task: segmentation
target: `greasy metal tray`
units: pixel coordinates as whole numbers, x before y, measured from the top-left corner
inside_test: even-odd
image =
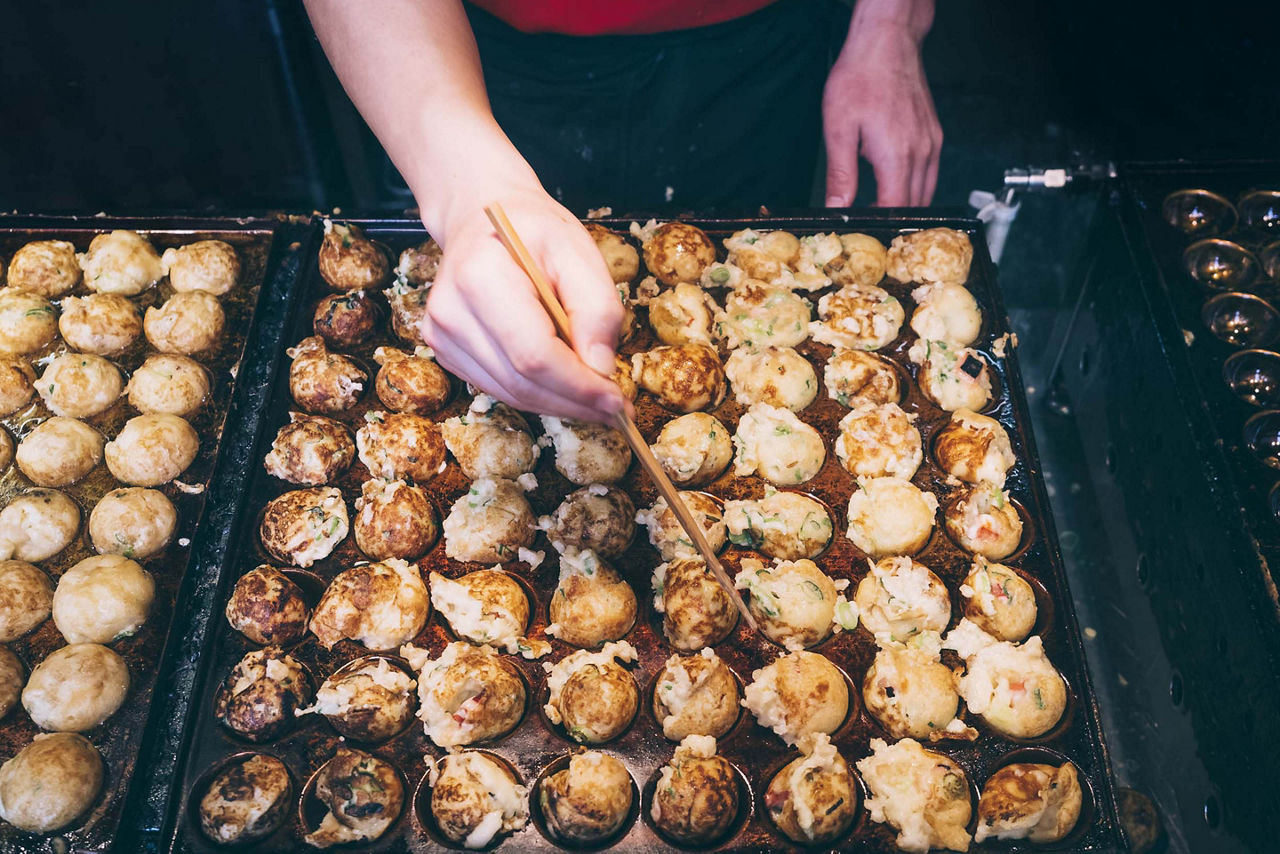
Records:
[[[126,803],[144,741],[157,680],[173,628],[185,632],[185,621],[173,619],[181,609],[181,590],[193,568],[192,555],[200,551],[208,533],[201,525],[207,503],[207,488],[218,475],[223,432],[246,342],[256,331],[255,306],[274,245],[275,226],[271,221],[178,218],[150,219],[15,217],[0,218],[0,255],[7,261],[16,249],[33,240],[63,238],[84,252],[94,235],[116,228],[130,228],[145,234],[159,250],[203,239],[219,238],[235,246],[243,267],[239,286],[221,300],[227,318],[221,347],[203,361],[213,379],[209,403],[191,420],[202,441],[197,458],[179,480],[200,490],[188,493],[171,483],[158,488],[174,502],[180,517],[170,546],[143,563],[156,580],[155,600],[147,622],[137,634],[110,644],[129,665],[131,684],[123,707],[104,723],[85,733],[101,752],[104,762],[104,791],[84,819],[52,839],[27,833],[0,821],[0,851],[103,850],[131,823]],[[102,494],[120,486],[101,463],[87,478],[61,489],[79,505],[82,517],[80,533],[66,550],[38,564],[54,581],[76,562],[95,554],[87,534],[88,515]],[[65,643],[51,618],[31,634],[9,645],[29,670]],[[39,730],[19,705],[0,724],[0,755],[7,758],[29,743]],[[51,414],[37,394],[30,405],[0,422],[17,440]],[[136,413],[123,396],[105,412],[84,420],[111,438]],[[32,485],[13,464],[0,475],[0,507]],[[152,350],[143,337],[124,355],[110,359],[128,375]],[[172,293],[166,281],[131,299],[140,306],[152,305]],[[60,338],[32,358],[38,373],[51,357],[68,349]],[[82,284],[73,294],[87,293]]]
[[[1087,801],[1077,829],[1058,848],[1111,851],[1119,846],[1109,767],[1034,446],[1015,360],[993,358],[990,346],[1008,330],[979,224],[972,220],[911,216],[828,216],[693,220],[718,242],[740,227],[785,228],[798,233],[864,231],[886,242],[902,230],[944,226],[965,230],[973,240],[975,255],[969,284],[984,312],[984,328],[976,345],[994,364],[996,390],[989,412],[1009,429],[1018,459],[1007,485],[1023,511],[1025,530],[1022,548],[1005,562],[1022,570],[1041,592],[1040,632],[1049,656],[1068,681],[1071,698],[1062,722],[1043,738],[1021,743],[1000,737],[971,719],[982,734],[975,743],[943,743],[935,748],[954,758],[970,778],[976,805],[977,790],[995,769],[1015,758],[1069,759],[1081,769]],[[302,824],[312,827],[322,809],[307,792],[313,773],[333,754],[339,738],[323,719],[308,715],[286,737],[257,746],[234,737],[213,719],[213,701],[223,676],[253,645],[219,620],[206,646],[193,718],[167,840],[173,851],[218,851],[200,832],[196,810],[211,775],[236,753],[261,750],[284,759],[293,777],[296,803],[283,827],[252,850],[302,850]],[[636,591],[642,611],[628,638],[641,654],[633,673],[641,690],[641,712],[623,737],[600,748],[624,760],[643,799],[623,836],[613,843],[621,850],[669,848],[647,819],[653,780],[676,746],[663,738],[649,706],[653,676],[671,653],[651,605],[650,574],[659,559],[641,530],[629,550],[613,563]],[[743,711],[736,726],[720,741],[720,750],[742,773],[749,793],[734,834],[715,850],[795,849],[770,826],[761,798],[771,776],[796,754]],[[428,763],[442,755],[415,722],[404,732],[371,749],[399,767],[407,787],[405,812],[380,840],[359,846],[369,851],[425,851],[451,847],[432,828],[424,776]],[[573,649],[556,640],[552,654],[538,663],[510,657],[526,678],[530,706],[521,724],[508,737],[477,745],[511,763],[527,786],[575,748],[539,711],[547,695],[542,661],[557,661]],[[236,550],[229,552],[221,583],[223,602],[237,576],[269,560],[257,539],[257,516],[263,505],[288,486],[265,475],[260,462],[291,407],[286,360],[280,360],[264,429],[253,457]],[[801,415],[827,438],[828,460],[819,475],[802,488],[829,506],[838,533],[818,562],[832,577],[856,579],[865,574],[865,560],[842,534],[853,478],[841,468],[830,445],[845,409],[821,394]],[[850,764],[869,753],[869,739],[885,734],[861,706],[859,685],[874,655],[873,641],[862,629],[842,633],[817,647],[850,678],[850,715],[832,738]],[[716,649],[743,682],[781,650],[741,625]],[[534,549],[547,551],[547,560],[534,571],[519,562],[505,565],[535,591],[531,635],[540,636],[547,623],[547,603],[559,577],[555,554],[541,535]],[[953,623],[959,620],[958,586],[970,562],[939,526],[919,559],[945,579],[953,597]],[[346,640],[327,653],[311,637],[291,650],[318,682],[343,663],[368,651]],[[313,303],[327,291],[310,260],[293,298],[290,343],[310,334]],[[861,811],[852,829],[831,847],[894,852],[894,833]],[[548,451],[536,469],[539,486],[529,497],[536,513],[549,513],[572,486],[555,471]],[[370,236],[397,251],[425,238],[416,222],[356,220]],[[917,413],[926,448],[949,416],[925,401],[911,381],[903,409]],[[445,472],[425,486],[443,513],[469,484],[452,459]],[[705,489],[722,498],[763,495],[763,481],[725,475]],[[324,581],[361,558],[350,539],[310,570]],[[509,850],[555,850],[539,828],[536,809],[528,826],[501,844]],[[446,560],[441,542],[419,563],[424,576],[433,569],[453,577],[480,567]],[[913,481],[945,501],[950,491],[929,454]],[[668,414],[642,394],[637,419],[641,430],[651,441]],[[634,465],[622,483],[640,507],[650,505],[656,494]],[[452,636],[435,612],[417,642],[437,652]],[[903,334],[884,351],[909,378],[914,371],[905,355],[912,334],[905,323]],[[366,473],[358,461],[337,483],[351,503]],[[388,330],[350,352],[367,366],[376,345],[395,342]],[[636,335],[623,352],[645,349],[653,343],[641,310]],[[373,394],[341,419],[356,428],[366,410],[382,408]],[[730,426],[743,409],[730,398],[713,413]],[[808,341],[798,348],[821,366],[831,349]],[[464,411],[468,396],[459,392],[438,419]],[[731,547],[723,555],[731,572],[747,551]],[[889,284],[887,288],[910,306],[909,286]],[[629,220],[601,220],[625,233]],[[1008,843],[994,843],[987,848],[1008,851]]]

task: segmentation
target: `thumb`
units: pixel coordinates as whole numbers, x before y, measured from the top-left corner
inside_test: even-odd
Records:
[[[584,231],[585,248],[577,241],[561,241],[554,255],[544,262],[570,321],[571,344],[581,360],[595,372],[607,377],[614,372],[616,344],[623,313],[618,291],[594,242]]]
[[[859,137],[856,127],[849,135],[828,133],[826,141],[826,156],[827,160],[825,206],[830,207],[846,207],[851,205],[856,195],[858,180],[858,155]]]

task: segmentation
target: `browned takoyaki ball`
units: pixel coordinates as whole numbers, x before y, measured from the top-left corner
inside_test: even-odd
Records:
[[[133,373],[126,388],[130,404],[143,413],[169,414],[186,418],[198,411],[208,399],[211,387],[209,374],[199,363],[189,357],[169,354],[153,354]]]
[[[613,568],[598,561],[593,553],[568,551],[561,558],[561,577],[549,607],[551,623],[547,632],[572,645],[588,648],[623,637],[635,625],[637,602],[634,590]]]
[[[94,292],[119,294],[125,296],[137,295],[159,281],[164,275],[161,258],[147,238],[131,230],[116,230],[95,236],[91,241],[87,252],[77,257],[83,272],[83,283]]]
[[[723,641],[736,625],[738,613],[728,594],[711,574],[701,559],[679,558],[657,568],[654,575],[655,605],[660,601],[664,616],[663,629],[665,636],[674,648],[684,651],[696,651]]]
[[[264,461],[264,466],[268,474],[285,481],[306,486],[319,486],[333,481],[349,468],[356,458],[356,447],[353,437],[342,423],[326,417],[290,412],[290,423],[280,428]]]
[[[187,355],[213,350],[219,342],[225,323],[225,314],[217,298],[204,291],[177,292],[161,306],[148,308],[144,314],[143,328],[148,341],[160,352]]]
[[[331,725],[344,737],[367,742],[382,741],[402,731],[413,718],[415,680],[397,665],[384,658],[368,657],[350,662],[328,677],[317,691],[315,704],[308,712],[323,714]]]
[[[359,399],[368,380],[366,372],[344,355],[329,352],[320,336],[312,336],[304,339],[286,352],[293,360],[290,369],[290,391],[295,402],[307,411],[320,414],[331,414],[345,411],[354,406]]]
[[[15,252],[9,263],[7,275],[7,285],[16,290],[33,293],[49,299],[65,296],[81,282],[81,270],[77,261],[74,246],[69,242],[58,240],[42,240],[28,243]]]
[[[668,222],[656,228],[644,243],[643,248],[645,265],[652,274],[665,284],[673,285],[679,282],[698,283],[704,269],[716,260],[715,246],[705,232],[695,226],[680,222]]]
[[[136,306],[127,298],[118,294],[93,293],[83,297],[65,297],[61,304],[62,313],[58,320],[58,328],[65,342],[76,351],[106,356],[118,355],[133,345],[143,333],[143,320]]]
[[[438,425],[423,416],[407,413],[368,412],[365,416],[365,423],[356,433],[356,443],[359,457],[372,476],[387,479],[406,479],[421,483],[431,479],[443,470],[446,457],[446,447]]]
[[[378,347],[373,356],[380,366],[375,379],[375,390],[378,397],[387,408],[395,411],[419,414],[430,414],[440,409],[448,399],[451,387],[448,375],[425,350],[413,355],[391,347]]]
[[[36,374],[32,366],[26,359],[21,357],[0,355],[0,417],[7,416],[27,406],[35,394]]]
[[[261,839],[271,834],[285,819],[292,799],[292,785],[287,768],[279,758],[263,754],[256,754],[242,760],[235,760],[215,776],[201,799],[199,808],[201,827],[208,838],[222,844],[246,843]]]
[[[356,514],[352,526],[357,545],[363,553],[376,560],[395,558],[415,560],[427,552],[440,536],[440,526],[434,506],[423,490],[400,480],[390,481],[373,478],[363,484],[361,497],[355,500]]]
[[[321,768],[316,780],[315,797],[329,809],[318,828],[304,837],[308,844],[321,848],[380,837],[399,816],[403,808],[404,786],[394,766],[377,756],[340,745],[334,757]]]
[[[629,283],[639,274],[639,254],[623,235],[597,223],[587,223],[585,227],[595,242],[603,257],[615,283]]]
[[[347,510],[340,490],[334,487],[317,487],[287,492],[270,501],[264,510],[260,525],[260,536],[263,546],[272,557],[284,563],[305,568],[328,557],[349,531]]]
[[[64,486],[82,479],[102,461],[105,439],[98,431],[79,420],[60,416],[54,416],[42,422],[20,441],[15,456],[17,466],[36,485],[54,487]]]
[[[313,331],[332,347],[352,347],[364,341],[376,330],[380,317],[380,313],[376,304],[364,291],[355,291],[327,295],[316,303],[313,319]]]
[[[225,295],[235,288],[241,272],[241,265],[234,247],[222,240],[202,240],[179,247],[166,249],[161,257],[162,265],[171,285],[176,292],[202,291],[215,296]]]
[[[681,843],[689,845],[711,845],[724,836],[736,819],[740,804],[740,789],[736,772],[727,760],[715,754],[715,739],[703,736],[688,736],[677,749],[671,761],[662,768],[655,789],[650,815],[660,831]]]
[[[57,310],[52,304],[39,295],[8,288],[0,288],[0,354],[23,355],[35,353],[53,341],[57,334]]]
[[[663,406],[684,413],[714,408],[723,401],[727,391],[724,369],[715,350],[707,345],[680,345],[660,347],[632,356],[633,378],[638,385],[658,397]]]
[[[104,450],[106,463],[113,476],[122,483],[139,486],[156,486],[173,480],[183,473],[194,461],[199,449],[199,436],[187,421],[175,415],[163,414],[143,414],[130,419],[113,440],[106,444]]]
[[[366,238],[357,226],[331,222],[325,220],[325,235],[319,253],[318,262],[320,275],[334,290],[349,291],[363,290],[380,287],[389,278],[390,266],[387,257],[378,246]]]
[[[302,639],[306,635],[309,610],[300,587],[279,569],[266,565],[262,565],[244,575],[238,580],[226,605],[225,614],[230,626],[257,644],[276,646],[289,645]]]
[[[215,715],[221,723],[241,738],[256,742],[266,741],[290,730],[294,724],[296,710],[307,705],[312,697],[313,689],[308,675],[296,660],[276,647],[267,647],[249,653],[235,665],[222,684],[215,702]]]
[[[412,346],[426,346],[426,341],[423,335],[421,324],[426,316],[426,303],[429,293],[429,287],[410,287],[397,285],[387,291],[388,302],[391,312],[391,323],[394,333]]]
[[[634,800],[631,778],[622,762],[614,757],[595,750],[573,755],[567,767],[548,776],[542,783],[537,793],[544,818],[553,835],[566,841],[581,844],[603,841],[618,831],[626,820]]]
[[[546,521],[547,537],[560,552],[568,549],[591,550],[603,557],[616,556],[626,549],[633,537],[635,529],[635,507],[627,493],[615,487],[596,484],[581,488],[569,494]]]
[[[407,248],[401,252],[395,269],[396,277],[417,288],[432,281],[436,278],[443,255],[441,248],[435,240],[430,238],[420,244]]]

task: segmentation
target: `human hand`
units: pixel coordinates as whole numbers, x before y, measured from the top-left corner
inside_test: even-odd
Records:
[[[616,341],[623,313],[616,288],[597,247],[580,222],[536,185],[510,185],[491,199],[501,203],[521,237],[554,286],[570,319],[573,348],[560,340],[529,279],[500,242],[479,201],[451,212],[438,238],[446,250],[427,303],[422,333],[441,365],[491,395],[521,410],[605,422],[625,404],[617,387],[608,377],[613,372]]]
[[[919,39],[906,25],[888,21],[860,23],[856,19],[840,54],[828,77],[823,96],[824,134],[827,152],[826,203],[829,208],[851,205],[857,191],[859,153],[869,161],[876,173],[878,206],[928,206],[936,188],[939,155],[943,139],[921,60]]]

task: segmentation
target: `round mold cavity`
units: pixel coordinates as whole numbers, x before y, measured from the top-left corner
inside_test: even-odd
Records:
[[[631,678],[631,684],[635,690],[637,699],[636,708],[631,717],[615,736],[602,742],[582,742],[570,736],[563,722],[558,724],[552,722],[544,709],[550,703],[550,689],[548,680],[544,680],[539,690],[538,712],[547,728],[572,745],[593,749],[608,744],[615,743],[624,737],[634,726],[641,713],[641,709],[646,699],[635,677],[635,672],[624,664],[613,659]]]
[[[843,752],[839,753],[846,762],[851,780],[853,796],[855,800],[855,810],[848,824],[843,831],[828,840],[820,842],[808,842],[794,839],[786,834],[778,827],[768,806],[768,789],[774,779],[793,761],[804,757],[799,751],[795,751],[782,759],[771,764],[760,778],[760,786],[756,793],[755,811],[763,818],[763,824],[786,846],[799,846],[805,849],[819,849],[833,851],[852,849],[851,837],[855,835],[866,820],[865,802],[867,795],[865,785],[857,773],[854,763]]]
[[[309,610],[314,610],[322,598],[327,586],[327,582],[317,574],[309,570],[289,568],[279,570],[301,590],[302,596]]]
[[[462,851],[493,851],[509,839],[511,834],[497,833],[488,845],[478,848],[468,848],[460,842],[455,842],[442,832],[431,807],[432,787],[429,782],[431,767],[438,767],[445,757],[428,762],[428,771],[419,781],[414,789],[412,797],[412,811],[416,828],[427,836],[437,845],[448,849]],[[467,753],[479,753],[491,760],[507,773],[518,784],[523,785],[522,779],[517,769],[503,757],[489,751],[468,749],[463,751]]]
[[[277,832],[288,819],[296,785],[289,773],[288,787],[281,800],[277,814],[269,823],[269,828],[254,836],[252,840],[230,843],[214,840],[204,832],[200,815],[200,804],[217,775],[258,755],[280,758],[268,753],[251,751],[241,751],[226,757],[210,765],[194,782],[189,791],[186,816],[194,835],[220,848],[238,849],[259,843]],[[288,765],[283,762],[287,774]]]
[[[1218,194],[1205,189],[1182,189],[1169,194],[1162,203],[1162,216],[1167,223],[1189,235],[1219,234],[1228,232],[1236,225],[1237,213],[1233,205],[1225,198]]]
[[[1280,410],[1273,409],[1257,413],[1245,422],[1243,433],[1245,444],[1261,462],[1273,468],[1280,469]]]
[[[1280,282],[1280,240],[1268,244],[1258,251],[1258,258],[1264,275],[1276,282]]]
[[[1183,252],[1183,265],[1189,275],[1202,285],[1217,290],[1235,290],[1249,285],[1257,275],[1261,266],[1258,259],[1253,253],[1236,243],[1223,239],[1211,238],[1193,243]]]
[[[303,836],[317,830],[329,808],[317,796],[316,790],[319,777],[325,767],[334,760],[331,758],[319,766],[306,782],[299,797],[297,815]],[[376,844],[380,840],[393,837],[404,820],[408,805],[406,801],[411,792],[403,773],[395,763],[381,756],[370,753],[390,765],[400,782],[402,791],[402,802],[397,816],[378,838],[343,844],[341,850],[357,850],[366,849]]]
[[[1033,519],[1025,507],[1017,500],[1008,495],[1006,490],[1006,499],[1013,507],[1021,524],[1021,531],[1017,545],[1006,555],[999,557],[986,557],[993,563],[1015,560],[1025,554],[1035,540],[1035,527]],[[944,517],[940,526],[947,539],[965,554],[974,557],[978,555],[961,544],[948,523],[949,515],[956,504],[970,493],[977,486],[965,488],[954,495],[940,508]]]
[[[1055,617],[1053,600],[1044,584],[1036,577],[1018,567],[999,562],[989,562],[993,565],[1001,565],[1026,583],[1031,589],[1037,610],[1035,622],[1026,636],[1012,642],[1020,643],[1033,636],[1046,636],[1053,631]],[[969,600],[959,594],[961,616],[968,617],[967,608]]]
[[[898,394],[896,400],[892,401],[901,406],[905,403],[911,384],[911,373],[897,362],[883,354],[871,351],[856,351],[875,360],[882,365],[885,371],[893,373],[898,385]],[[821,387],[820,396],[825,396],[848,408],[857,405],[858,399],[848,399],[842,401],[831,396],[826,384],[825,375],[830,357],[826,360],[820,360],[810,357],[810,362],[815,364],[815,371],[821,366]],[[838,351],[832,350],[832,357]]]
[[[666,764],[656,770],[643,787],[641,793],[641,816],[643,821],[666,844],[680,850],[706,850],[720,847],[734,838],[749,821],[754,811],[754,794],[748,778],[738,766],[730,761],[729,764],[733,772],[738,788],[738,809],[734,818],[729,824],[723,834],[710,841],[698,843],[684,841],[669,835],[658,826],[652,815],[657,783]]]
[[[530,817],[538,830],[542,835],[559,847],[575,851],[598,851],[609,847],[616,843],[628,833],[639,816],[641,799],[641,795],[638,787],[628,770],[628,779],[631,792],[631,802],[625,819],[613,833],[599,839],[588,841],[574,840],[560,835],[553,831],[547,823],[542,801],[543,787],[551,776],[568,768],[573,754],[568,754],[558,758],[545,767],[530,788],[529,801]]]
[[[745,688],[742,679],[734,669],[721,659],[731,676],[736,687],[737,698],[734,704],[735,718],[728,728],[719,734],[709,733],[715,737],[719,745],[725,743],[744,727],[750,726],[752,722],[750,715],[741,703]],[[657,668],[654,673],[646,682],[641,699],[642,708],[639,714],[644,715],[647,720],[651,720],[659,734],[663,731],[661,719],[656,710],[655,697],[659,678],[665,668],[665,660],[662,666]],[[688,658],[701,653],[673,653],[673,657]],[[673,747],[679,743],[672,741]]]
[[[365,746],[381,744],[396,738],[413,724],[418,719],[413,715],[417,705],[417,689],[409,689],[410,713],[399,729],[383,738],[368,740],[361,738],[352,731],[345,730],[327,716],[316,712],[313,716],[325,718],[329,725],[345,740],[357,746]],[[412,679],[416,679],[416,675],[406,661],[398,656],[386,653],[370,653],[351,660],[336,669],[325,681],[353,672],[368,663],[382,660],[404,673]]]
[[[1091,782],[1079,764],[1073,763],[1076,767],[1081,793],[1081,809],[1075,824],[1059,841],[1029,844],[1036,850],[1053,851],[1066,851],[1075,850],[1079,842],[1093,824],[1096,810],[1096,799]],[[1041,764],[1059,767],[1071,761],[1067,756],[1056,750],[1042,746],[1016,748],[997,760],[991,774],[1012,764]],[[992,836],[984,844],[1002,844]],[[979,809],[975,812],[981,821],[980,811],[981,801],[979,797]]]
[[[1252,349],[1235,353],[1226,360],[1223,367],[1223,377],[1230,389],[1244,401],[1262,408],[1280,407],[1280,353],[1266,350]]]
[[[1245,227],[1259,232],[1270,233],[1280,230],[1280,191],[1272,190],[1256,190],[1246,194],[1238,200],[1237,207],[1241,224]]]
[[[1214,296],[1204,304],[1201,317],[1206,327],[1220,340],[1238,347],[1253,348],[1267,346],[1280,338],[1280,314],[1269,302],[1251,294],[1230,292]]]
[[[990,731],[1010,742],[1021,745],[1036,746],[1056,740],[1060,737],[1070,728],[1075,710],[1078,702],[1078,696],[1070,680],[1057,666],[1053,665],[1055,670],[1063,681],[1066,691],[1066,697],[1063,713],[1057,722],[1042,734],[1029,737],[1018,737],[1001,732],[997,730],[981,716],[975,716],[982,724],[982,728]]]

